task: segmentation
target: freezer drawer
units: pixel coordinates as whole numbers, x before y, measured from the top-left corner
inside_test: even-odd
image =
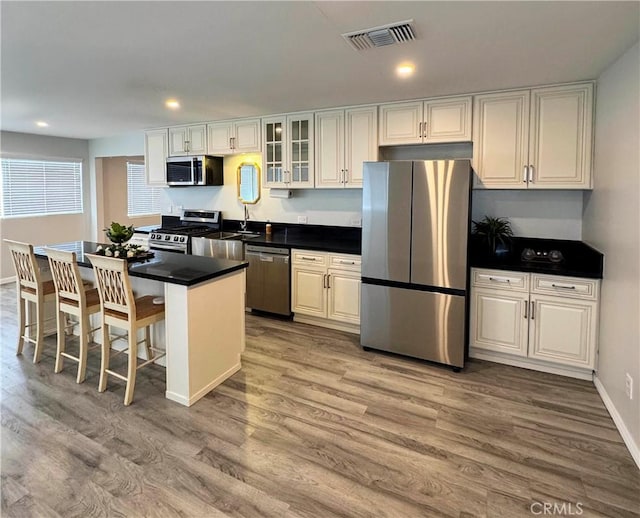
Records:
[[[441,363],[462,368],[464,364],[465,348],[465,297],[463,296],[362,283],[361,291],[361,346],[387,351]]]

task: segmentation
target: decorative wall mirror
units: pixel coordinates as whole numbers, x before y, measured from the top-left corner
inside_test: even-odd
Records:
[[[260,198],[260,187],[261,183],[260,176],[260,169],[257,163],[247,162],[243,162],[238,167],[237,173],[238,199],[245,204],[255,204]]]

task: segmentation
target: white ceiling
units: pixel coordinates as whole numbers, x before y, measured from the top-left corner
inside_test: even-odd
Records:
[[[2,0],[1,5],[1,122],[3,130],[81,138],[109,136],[158,126],[328,107],[426,97],[595,78],[639,38],[640,2],[556,2],[365,2],[186,2],[17,2]],[[352,49],[341,37],[342,33],[413,18],[418,34],[417,41],[359,52]],[[417,72],[410,80],[398,80],[393,71],[396,64],[405,60],[415,62]],[[182,110],[170,113],[162,102],[172,96],[182,102]],[[51,126],[43,129],[35,127],[35,120],[46,120]]]

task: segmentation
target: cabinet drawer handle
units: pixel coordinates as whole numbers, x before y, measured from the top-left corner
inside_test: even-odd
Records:
[[[526,183],[528,179],[528,166],[525,165],[524,168],[523,179],[523,183]]]
[[[531,320],[534,320],[535,314],[535,305],[534,301],[531,301],[531,310],[530,312],[531,316]]]
[[[528,301],[524,301],[524,317],[522,318],[527,319],[528,317],[528,305],[529,305]]]
[[[575,290],[577,286],[573,285],[560,285],[552,283],[551,286],[554,288],[567,289],[571,290]]]
[[[490,276],[489,279],[490,281],[494,282],[509,283],[509,285],[511,281],[510,279],[495,277]]]
[[[356,264],[355,261],[340,260],[339,263],[339,264],[354,265]]]
[[[300,256],[300,259],[310,261],[316,261],[316,258],[303,256]]]

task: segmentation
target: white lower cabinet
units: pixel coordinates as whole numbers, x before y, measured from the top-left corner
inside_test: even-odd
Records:
[[[292,310],[296,321],[318,325],[358,333],[360,321],[360,287],[361,281],[360,270],[361,256],[302,250],[292,250]]]
[[[600,280],[493,270],[472,269],[470,328],[470,356],[560,374],[589,379],[594,368],[597,345],[596,341],[598,325],[599,291]]]

